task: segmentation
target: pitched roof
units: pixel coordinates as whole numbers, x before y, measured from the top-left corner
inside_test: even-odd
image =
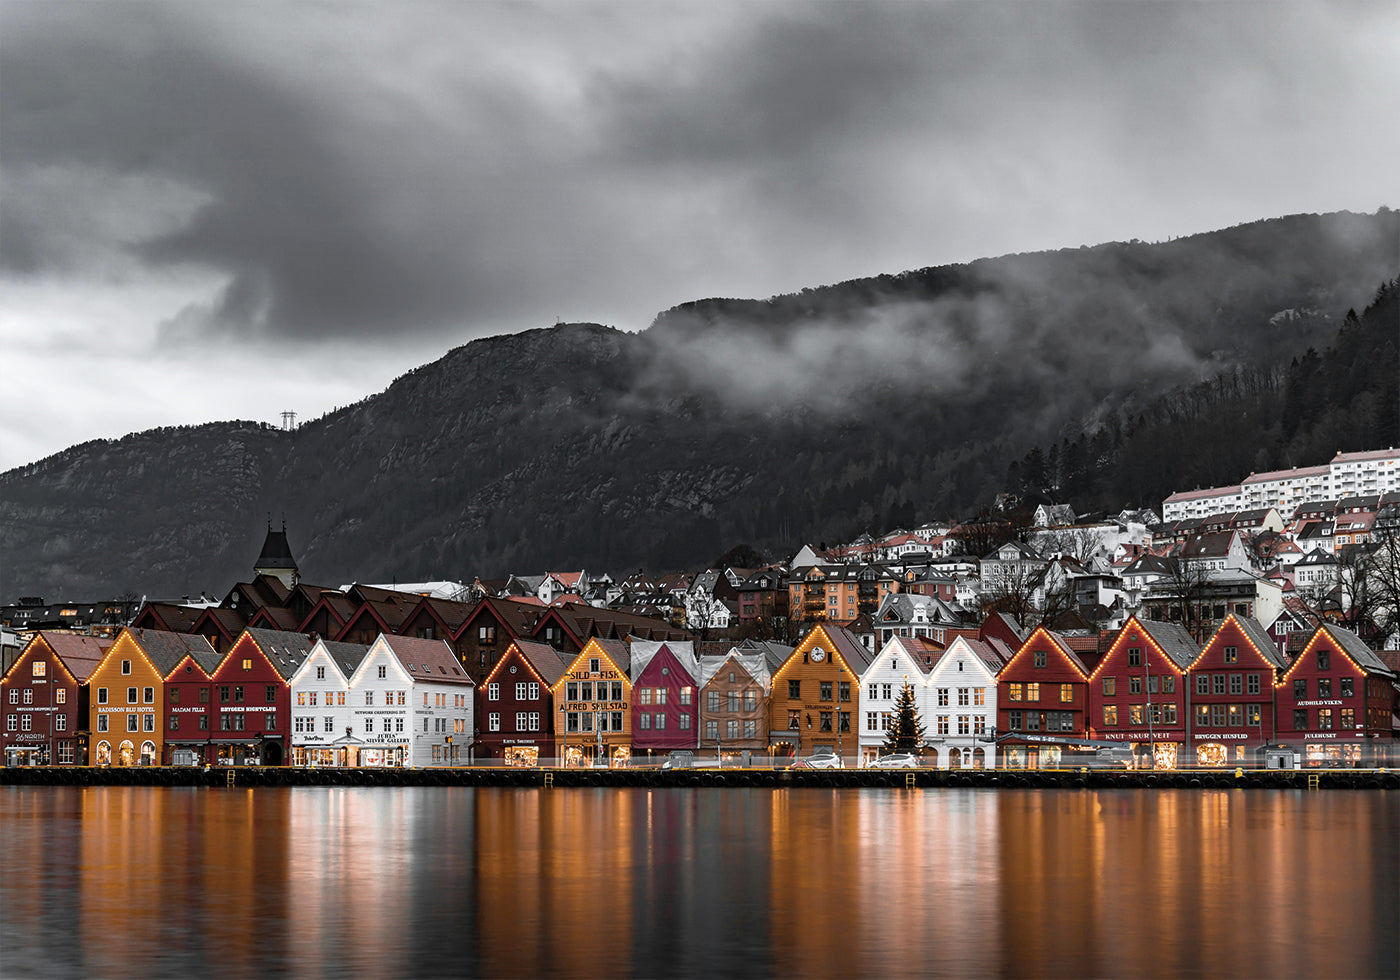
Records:
[[[666,640],[658,641],[646,640],[635,637],[629,637],[628,642],[630,657],[630,678],[635,682],[654,658],[664,646],[680,664],[694,678],[698,672],[698,661],[693,643],[689,641]]]
[[[568,665],[554,649],[546,644],[537,643],[526,640],[513,640],[512,645],[540,676],[548,687],[552,687],[564,675]]]
[[[204,636],[197,634],[176,633],[150,629],[128,628],[124,631],[143,652],[162,678],[168,676],[186,656],[194,657],[197,663],[208,672],[215,669],[221,657],[217,654]]]
[[[147,602],[137,614],[133,621],[147,615],[151,615],[169,630],[177,632],[186,631],[204,614],[204,607],[194,607],[165,602]]]
[[[1179,623],[1134,618],[1134,620],[1172,662],[1182,669],[1187,668],[1199,655],[1200,649],[1191,634]]]
[[[1232,614],[1237,625],[1260,654],[1277,667],[1285,669],[1288,665],[1287,658],[1280,652],[1276,643],[1259,621],[1253,617],[1236,614]]]
[[[1390,669],[1355,633],[1333,624],[1324,622],[1321,627],[1321,631],[1326,633],[1352,660],[1369,672],[1376,672],[1393,676]]]
[[[843,627],[830,624],[826,624],[816,627],[823,630],[835,649],[858,676],[863,675],[875,656],[861,644],[849,630]]]
[[[590,644],[595,644],[605,652],[619,670],[631,678],[630,668],[631,660],[626,644],[619,640],[597,638],[593,636],[582,648],[579,655],[571,658],[570,663],[576,662],[588,648]]]
[[[338,641],[330,641],[322,639],[319,642],[344,676],[348,679],[359,666],[370,649],[369,645],[360,644]]]
[[[113,641],[85,635],[45,630],[37,634],[55,655],[59,657],[70,674],[80,683],[84,682],[99,665]]]
[[[269,660],[284,681],[289,679],[309,654],[315,642],[305,634],[289,631],[272,630],[257,628],[248,628],[243,632],[250,637]]]
[[[444,641],[385,634],[380,637],[409,674],[417,680],[473,686],[473,682],[460,665],[448,644]]]

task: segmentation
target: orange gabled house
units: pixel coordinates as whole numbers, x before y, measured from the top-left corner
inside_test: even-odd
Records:
[[[552,687],[555,745],[562,754],[565,767],[598,765],[625,766],[631,759],[631,706],[630,653],[622,641],[594,639],[588,641],[577,655],[568,660],[568,666]]]
[[[860,679],[874,656],[845,628],[820,623],[809,631],[772,678],[770,702],[770,742],[775,756],[812,754],[819,749],[828,749],[842,756],[858,754],[858,733],[853,724],[859,713]]]
[[[166,721],[164,680],[185,657],[195,653],[208,658],[214,653],[204,636],[125,627],[88,679],[89,701],[90,759],[94,765],[157,765],[162,762]]]

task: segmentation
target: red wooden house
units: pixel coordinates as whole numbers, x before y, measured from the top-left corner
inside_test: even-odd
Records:
[[[1214,766],[1223,766],[1261,760],[1262,751],[1276,735],[1274,684],[1287,663],[1270,636],[1256,619],[1231,612],[1187,669],[1192,718],[1189,731],[1192,750],[1183,763]]]
[[[543,609],[537,602],[522,602],[504,598],[487,597],[479,601],[460,627],[452,642],[465,669],[479,688],[511,643],[517,640],[529,640],[531,631]]]
[[[1396,674],[1355,634],[1334,624],[1321,624],[1303,650],[1284,673],[1277,686],[1278,740],[1302,754],[1304,766],[1390,766],[1394,757],[1396,694]]]
[[[465,658],[469,652],[469,643],[464,637],[464,626],[475,610],[477,603],[447,600],[424,596],[404,619],[399,630],[401,635],[446,641],[452,649],[459,663],[465,666]]]
[[[214,650],[221,653],[227,650],[248,625],[247,618],[242,610],[222,607],[210,607],[205,610],[190,628],[189,633],[203,636]]]
[[[171,632],[188,633],[204,612],[204,608],[163,602],[149,602],[144,605],[131,622],[132,628],[143,629],[152,629]]]
[[[359,603],[343,593],[327,591],[322,594],[297,626],[296,631],[316,635],[322,638],[332,638],[338,635],[359,607]]]
[[[44,631],[36,633],[0,681],[0,752],[4,765],[63,765],[86,764],[86,729],[89,710],[87,679],[100,663],[112,641],[76,634]]]
[[[209,764],[213,761],[210,750],[212,735],[218,721],[211,676],[220,664],[222,653],[215,648],[208,651],[190,649],[164,676],[164,739],[162,764]]]
[[[1200,651],[1187,629],[1176,623],[1136,619],[1131,616],[1089,676],[1089,727],[1095,739],[1123,742],[1132,749],[1136,767],[1174,769],[1186,756],[1188,717],[1186,672]]]
[[[1045,768],[1058,766],[1066,749],[1073,750],[1088,738],[1087,723],[1089,671],[1061,635],[1039,626],[1019,648],[1011,660],[998,674],[998,729],[1002,734],[1003,756],[1009,768]]]
[[[289,680],[315,643],[305,634],[248,627],[211,674],[212,704],[217,722],[211,717],[211,763],[221,765],[250,763],[269,765],[285,765],[291,721]]]
[[[647,758],[664,755],[674,750],[695,749],[699,743],[699,666],[690,650],[692,644],[673,641],[676,651],[665,641],[634,641],[631,647],[631,668],[633,680],[632,717],[632,755]],[[755,728],[749,738],[764,737],[763,717],[749,720]],[[756,683],[752,690],[759,695],[767,695]],[[766,702],[766,696],[755,700]]]
[[[482,759],[499,759],[512,766],[530,766],[553,763],[556,755],[554,723],[555,697],[552,689],[564,673],[566,665],[557,653],[547,645],[521,640],[512,641],[476,691],[476,753]]]
[[[365,599],[335,637],[337,641],[369,645],[381,634],[400,635],[401,625],[419,601],[419,596],[395,593],[382,598]]]

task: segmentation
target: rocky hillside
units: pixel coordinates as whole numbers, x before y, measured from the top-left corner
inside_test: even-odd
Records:
[[[306,577],[319,582],[488,576],[549,566],[655,570],[704,562],[740,540],[775,549],[966,511],[1002,487],[1009,463],[1037,445],[1075,436],[1111,412],[1126,418],[1164,393],[1249,365],[1284,365],[1308,348],[1329,345],[1349,308],[1361,309],[1400,268],[1400,213],[1293,216],[1159,244],[1124,243],[1008,257],[827,286],[764,301],[710,300],[674,307],[640,335],[581,323],[476,341],[398,379],[386,391],[287,433],[247,422],[162,430],[82,445],[0,476],[0,595],[182,594],[222,590],[249,569],[268,515],[285,516]],[[1141,486],[1141,503],[1156,503],[1173,485]]]

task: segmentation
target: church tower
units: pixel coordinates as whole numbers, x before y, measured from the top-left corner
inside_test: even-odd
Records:
[[[286,527],[284,518],[281,531],[274,530],[269,520],[267,534],[260,554],[254,565],[254,575],[270,575],[278,578],[289,590],[298,583],[299,571],[287,541]]]

